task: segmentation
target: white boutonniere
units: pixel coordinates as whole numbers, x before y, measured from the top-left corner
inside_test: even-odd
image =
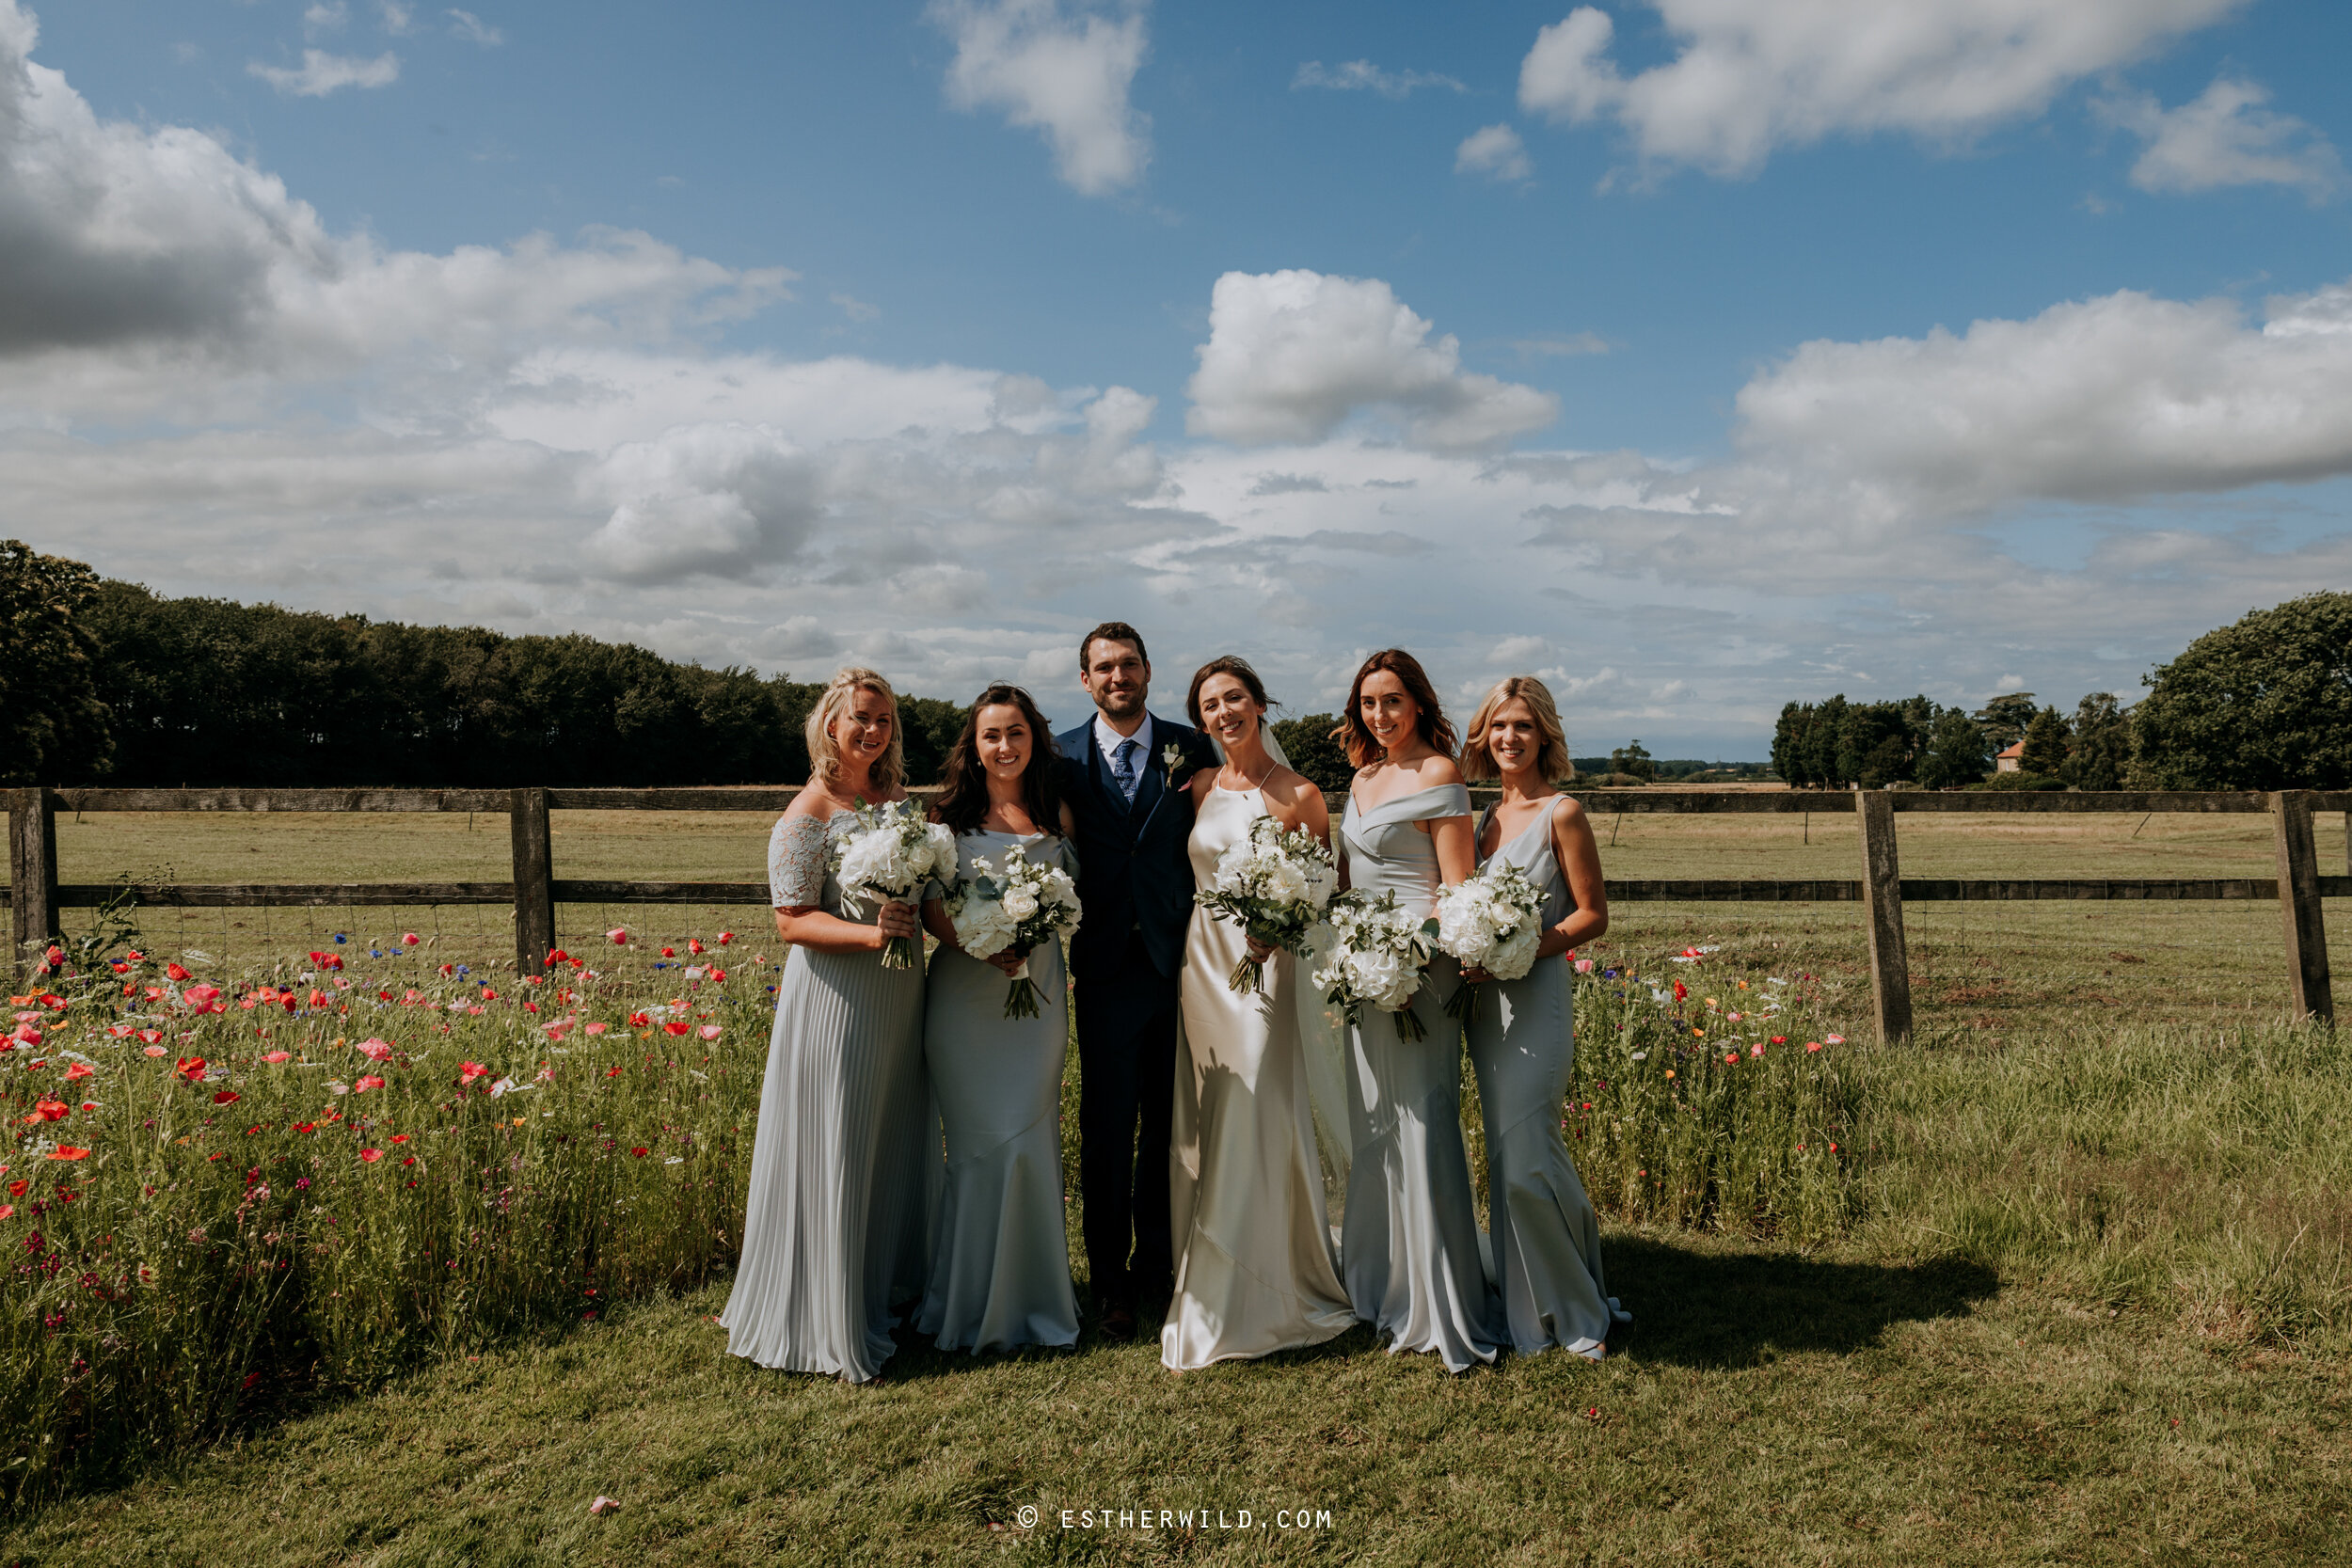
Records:
[[[1184,762],[1184,753],[1180,744],[1171,742],[1163,747],[1161,759],[1170,790],[1181,787],[1182,780],[1179,771]]]

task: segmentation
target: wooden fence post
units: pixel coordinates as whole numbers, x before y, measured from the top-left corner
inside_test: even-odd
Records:
[[[1881,1043],[1890,1044],[1909,1038],[1912,1029],[1912,1009],[1903,927],[1901,894],[1892,799],[1885,791],[1863,789],[1856,793],[1864,860],[1863,891],[1876,1017]]]
[[[58,939],[56,852],[54,811],[43,788],[34,787],[9,790],[8,816],[8,852],[11,890],[11,974],[22,983],[39,961],[34,949]]]
[[[2289,974],[2292,1006],[2297,1019],[2314,1019],[2332,1023],[2333,1012],[2329,965],[2319,889],[2312,791],[2293,790],[2270,794],[2269,801],[2274,823],[2278,885]]]
[[[518,970],[523,975],[542,975],[555,939],[551,885],[551,859],[548,791],[543,787],[513,789],[510,811],[516,937]]]

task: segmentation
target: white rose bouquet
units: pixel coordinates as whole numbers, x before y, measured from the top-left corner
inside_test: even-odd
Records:
[[[1228,847],[1219,858],[1213,888],[1196,894],[1197,905],[1216,915],[1242,926],[1248,938],[1261,944],[1306,957],[1305,937],[1330,903],[1338,879],[1329,847],[1306,832],[1286,829],[1271,816],[1254,818],[1248,835]],[[1263,963],[1245,955],[1229,976],[1229,989],[1243,995],[1259,991],[1263,977]]]
[[[1365,1004],[1396,1016],[1399,1034],[1408,1041],[1425,1038],[1425,1029],[1408,1006],[1422,983],[1437,927],[1435,920],[1417,920],[1400,907],[1393,890],[1375,895],[1355,889],[1331,900],[1327,917],[1337,940],[1325,967],[1312,974],[1312,983],[1327,990],[1327,1002],[1343,1007],[1350,1024],[1359,1022]]]
[[[1517,866],[1496,859],[1465,880],[1443,889],[1435,908],[1438,947],[1469,967],[1481,969],[1498,981],[1520,978],[1532,970],[1544,930],[1540,919],[1546,897]],[[1445,1006],[1448,1017],[1466,1018],[1474,1004],[1475,982],[1465,981]]]
[[[857,809],[858,827],[840,840],[832,867],[846,902],[914,902],[921,888],[933,878],[952,874],[959,859],[954,835],[946,826],[926,822],[911,801],[899,801]],[[916,968],[920,956],[919,937],[892,937],[884,946],[881,964],[885,968]]]
[[[1028,861],[1024,846],[1014,845],[997,862],[977,857],[972,863],[975,875],[959,882],[945,903],[960,946],[972,957],[985,960],[1010,950],[1023,956],[1023,964],[1013,974],[1003,1014],[1008,1019],[1039,1017],[1041,994],[1029,974],[1026,956],[1042,944],[1068,937],[1079,926],[1080,907],[1073,879],[1058,866]]]

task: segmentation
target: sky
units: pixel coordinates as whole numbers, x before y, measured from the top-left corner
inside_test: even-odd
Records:
[[[1076,639],[1104,618],[1143,630],[1167,714],[1199,662],[1242,652],[1292,715],[1335,707],[1365,652],[1405,645],[1464,709],[1502,674],[1541,674],[1584,755],[1639,737],[1657,755],[1759,759],[1783,703],[1825,698],[2122,695],[2199,633],[2303,592],[2352,587],[2351,7],[2292,0],[1670,0],[1597,5],[1190,4],[1012,0],[672,6],[386,0],[0,0],[0,532],[158,590],[524,633],[579,632],[806,680],[863,662],[916,694],[964,699],[994,678],[1026,681],[1056,719],[1077,719]]]

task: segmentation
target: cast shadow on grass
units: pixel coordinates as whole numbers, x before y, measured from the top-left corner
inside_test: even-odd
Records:
[[[1687,1248],[1665,1240],[1616,1232],[1605,1243],[1608,1277],[1635,1322],[1611,1346],[1636,1360],[1703,1369],[1750,1368],[1795,1352],[1850,1354],[1877,1345],[1893,1324],[1966,1316],[1999,1289],[1998,1275],[1984,1264],[1953,1255],[1905,1265],[1825,1260],[1793,1253],[1723,1252]]]

